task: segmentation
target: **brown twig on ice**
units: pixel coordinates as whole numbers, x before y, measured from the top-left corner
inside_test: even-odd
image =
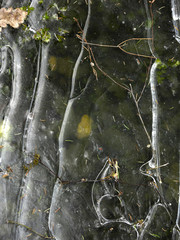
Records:
[[[94,54],[90,45],[95,46],[104,47],[115,48],[119,48],[126,53],[132,55],[149,58],[152,59],[156,57],[150,56],[128,52],[126,50],[122,49],[122,46],[129,41],[138,40],[152,40],[152,38],[134,38],[128,39],[122,42],[117,45],[107,45],[92,43],[87,42],[87,40],[86,39],[82,39],[80,35],[76,36],[81,40],[81,43],[86,44],[87,44],[87,48],[85,47],[89,54],[89,56],[90,62],[92,67],[95,63],[95,65],[100,72],[105,76],[107,77],[113,82],[117,85],[128,91],[132,96],[138,112],[138,116],[141,122],[148,139],[148,140],[151,146],[152,145],[151,140],[151,138],[147,130],[140,111],[139,104],[138,104],[140,99],[141,99],[143,93],[146,86],[146,81],[145,83],[142,90],[139,98],[137,100],[136,97],[134,95],[133,89],[131,84],[130,83],[130,88],[126,85],[125,84],[121,84],[116,81],[108,74],[103,70],[99,66],[95,58]],[[83,33],[83,31],[77,19],[73,19],[77,22],[77,24],[80,29],[81,33]],[[149,75],[150,67],[152,63],[152,61],[151,61],[149,67],[148,66],[147,76],[148,76]],[[94,63],[92,61],[93,59]],[[147,81],[147,77],[146,78]]]
[[[10,224],[14,224],[25,228],[35,234],[45,239],[55,239],[55,237],[51,237],[45,236],[33,230],[32,228],[25,225],[11,220],[7,220],[7,223]]]
[[[125,50],[123,47],[124,44],[130,41],[148,40],[152,40],[152,38],[132,38],[128,39],[122,42],[117,45],[100,44],[94,43],[90,43],[86,41],[85,40],[84,44],[88,44],[89,45],[102,47],[115,48],[119,48],[119,49],[127,54],[140,57],[149,58],[155,59],[155,57],[154,56],[150,56],[136,53],[133,53]]]
[[[151,4],[152,4],[156,1],[154,0],[148,2]]]
[[[113,79],[113,78],[100,68],[94,56],[92,49],[90,47],[91,54],[95,64],[98,69],[102,74],[103,72],[103,75],[107,77],[113,82],[117,85],[128,91],[129,91],[129,90],[128,86],[124,84],[124,85],[119,83]]]
[[[118,48],[124,52],[130,55],[131,55],[147,58],[154,58],[156,57],[141,54],[129,52],[122,48],[122,46],[123,44],[129,42],[127,41],[131,41],[135,40],[133,41],[142,40],[153,40],[150,38],[130,38],[132,39],[128,39],[124,41],[117,45]]]
[[[138,102],[135,97],[134,94],[131,83],[130,85],[130,92],[132,96],[136,106],[138,112],[138,116],[141,122],[145,132],[149,141],[150,145],[152,145],[151,138],[146,128],[140,112],[139,106]]]
[[[147,66],[147,70],[145,82],[140,94],[139,98],[137,100],[137,104],[139,102],[143,94],[147,84],[148,79],[150,72],[150,71],[152,64],[152,60],[151,58],[148,68]]]

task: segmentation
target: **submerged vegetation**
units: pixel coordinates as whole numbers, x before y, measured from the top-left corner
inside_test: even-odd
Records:
[[[60,7],[54,3],[45,8],[37,26],[31,26],[27,19],[19,31],[23,35],[23,39],[30,38],[32,42],[32,58],[27,53],[26,45],[22,45],[19,52],[21,64],[15,59],[14,63],[13,88],[13,97],[23,96],[24,112],[20,112],[22,116],[13,128],[10,136],[8,127],[4,128],[0,127],[2,157],[9,159],[13,155],[12,160],[7,168],[2,169],[2,179],[15,188],[16,178],[10,173],[15,173],[14,169],[19,168],[17,178],[22,174],[24,179],[20,186],[21,190],[14,194],[18,200],[17,214],[14,221],[8,219],[7,224],[14,224],[21,227],[19,233],[24,228],[34,234],[44,238],[52,238],[61,237],[61,231],[68,232],[73,239],[70,230],[80,233],[83,239],[90,239],[89,234],[93,237],[111,239],[121,236],[121,223],[124,227],[123,232],[124,240],[132,231],[132,239],[154,238],[161,239],[170,232],[174,219],[169,201],[174,201],[166,176],[170,165],[168,161],[164,139],[159,138],[159,133],[169,136],[171,129],[167,122],[166,129],[162,131],[159,119],[163,116],[161,107],[164,103],[161,94],[162,83],[168,76],[168,71],[177,70],[180,65],[180,61],[175,57],[166,61],[157,59],[154,48],[154,24],[153,5],[156,1],[147,1],[147,7],[149,14],[148,25],[141,20],[132,22],[129,6],[121,14],[113,14],[119,9],[123,9],[123,2],[113,1],[90,1],[86,1],[88,8],[87,21],[80,6],[86,3],[76,1],[71,3],[72,17],[68,16],[68,6]],[[128,17],[133,26],[125,36],[114,30],[123,28]],[[11,145],[17,142],[17,152],[5,152],[6,142]],[[89,30],[90,7],[97,9]],[[29,15],[37,9],[29,7],[20,8]],[[145,26],[148,30],[148,38],[144,37],[140,30]],[[50,229],[53,237],[39,233],[45,229]],[[75,226],[64,222],[70,215]],[[4,122],[8,123],[7,118],[11,117],[12,103]],[[16,87],[18,77],[24,85],[20,88]],[[42,219],[42,224],[37,231],[33,230],[36,223],[40,224]],[[164,186],[169,194],[169,199],[165,199]],[[42,8],[45,1],[39,0],[38,7]],[[28,70],[32,64],[32,78]],[[38,207],[38,214],[35,214],[34,205]],[[78,14],[73,13],[77,4]],[[69,97],[71,85],[73,94]],[[36,146],[38,153],[32,153]],[[22,94],[28,91],[28,97]],[[31,77],[33,84],[28,84]],[[173,140],[167,146],[173,145]],[[42,192],[45,196],[42,202]],[[112,13],[111,3],[114,7]],[[116,20],[111,18],[116,15]],[[115,229],[118,224],[120,229]],[[47,212],[49,220],[47,224]]]
[[[160,59],[156,59],[156,63],[158,64],[157,69],[158,69],[157,74],[157,80],[160,85],[164,80],[168,79],[167,78],[167,76],[170,81],[171,79],[172,74],[171,70],[174,68],[176,68],[180,66],[180,61],[173,58],[171,59],[167,59],[169,60],[165,63],[161,62],[161,60]]]
[[[40,162],[40,155],[38,154],[34,154],[33,161],[32,162],[28,164],[23,166],[24,170],[25,170],[26,174],[34,167],[38,165]]]
[[[34,35],[34,39],[36,40],[40,40],[45,43],[49,43],[51,39],[51,33],[50,33],[48,28],[45,28],[41,29],[37,31],[36,32]]]
[[[23,29],[26,31],[31,31],[30,27],[25,24],[23,24],[24,22],[26,18],[31,12],[35,10],[34,7],[26,6],[22,6],[24,7],[14,9],[12,8],[6,9],[4,8],[0,9],[0,31],[4,28],[9,24],[11,27],[15,28],[19,28],[19,27],[22,23],[23,25]],[[60,9],[56,3],[49,5],[48,10],[42,17],[41,21],[54,21],[54,20],[58,21],[62,21],[67,17],[63,14],[65,13],[67,9],[66,7],[61,8]],[[36,32],[33,36],[34,40],[39,40],[45,43],[49,43],[51,39],[52,35],[45,23],[43,28],[36,30]],[[65,39],[65,35],[69,32],[68,31],[59,27],[56,28],[58,29],[53,29],[53,34],[59,42],[63,41]],[[43,1],[39,1],[39,4],[43,4]]]

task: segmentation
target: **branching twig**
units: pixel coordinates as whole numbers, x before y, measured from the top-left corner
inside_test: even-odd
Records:
[[[59,180],[59,182],[61,185],[74,184],[90,183],[99,182],[109,182],[114,181],[133,186],[140,186],[136,184],[132,184],[125,182],[118,178],[118,180],[116,177],[114,173],[115,173],[113,169],[111,169],[111,171],[109,175],[103,178],[97,179],[98,178],[94,179],[91,179],[83,178],[79,180],[73,181],[67,180],[63,180],[59,177],[58,177],[56,173],[54,172],[46,165],[39,159],[39,163],[37,164],[39,164],[46,168],[55,178]],[[111,163],[109,161],[110,166],[112,167]]]
[[[151,59],[148,67],[146,77],[145,82],[139,97],[137,100],[137,102],[138,104],[143,94],[146,87],[148,78],[149,76],[152,63],[152,59]]]
[[[55,237],[48,237],[41,234],[32,229],[32,228],[25,225],[11,220],[7,220],[7,223],[10,224],[14,224],[20,226],[21,226],[27,229],[33,233],[45,239],[55,239]]]
[[[150,136],[146,128],[143,120],[141,115],[139,107],[138,102],[135,97],[134,94],[131,83],[130,85],[130,92],[132,96],[136,106],[138,112],[138,116],[141,122],[145,132],[148,138],[150,144],[152,147],[152,144]]]
[[[155,59],[155,57],[154,56],[150,56],[136,53],[134,53],[127,51],[126,50],[122,48],[124,44],[128,42],[129,41],[145,40],[152,40],[152,38],[130,38],[132,39],[128,39],[122,42],[117,45],[112,45],[102,44],[90,43],[86,41],[84,43],[89,45],[103,47],[114,48],[118,48],[122,51],[130,55],[132,55],[146,58],[150,58]]]
[[[100,68],[94,56],[94,54],[91,47],[89,45],[99,46],[103,47],[107,47],[120,48],[122,51],[121,47],[123,44],[129,41],[136,40],[148,40],[152,38],[130,38],[132,39],[128,39],[122,42],[116,46],[117,45],[104,45],[100,44],[88,43],[86,39],[83,39],[83,43],[86,44],[87,44],[88,48],[89,58],[91,63],[92,63],[91,56],[97,68],[103,75],[107,77],[113,82],[117,85],[128,91],[132,96],[136,106],[138,112],[138,116],[141,122],[145,132],[148,138],[150,144],[152,147],[152,144],[150,136],[146,128],[143,120],[141,115],[138,103],[142,95],[146,85],[144,85],[143,90],[142,88],[141,94],[138,100],[135,98],[131,84],[130,83],[130,88],[126,85],[120,84],[117,82],[110,76],[104,71]],[[125,51],[126,53],[138,56],[146,57],[150,57],[149,56],[138,54],[136,54]],[[82,33],[83,33],[83,31],[77,19],[75,19]],[[81,41],[82,40],[81,36],[78,35],[78,37]],[[150,70],[150,65],[148,69],[148,75]],[[155,57],[151,56],[150,56],[151,59]],[[151,63],[150,64],[151,66]]]
[[[87,48],[85,47],[84,47],[86,51],[88,51],[90,63],[91,63],[91,66],[93,70],[93,72],[96,77],[97,80],[97,74],[95,68],[94,70],[94,65],[95,64],[97,68],[102,74],[108,78],[117,85],[123,88],[128,91],[129,91],[129,90],[128,86],[124,84],[124,85],[119,83],[113,79],[113,78],[100,68],[96,60],[93,52],[91,47],[88,45],[90,45],[85,38],[84,40],[83,38],[83,43],[86,44],[87,44]],[[74,19],[77,23],[81,31],[82,34],[83,32],[83,31],[77,19],[75,17]],[[82,42],[82,39],[80,35],[75,35],[77,36]],[[101,45],[104,46],[111,47],[111,45]],[[92,58],[94,62],[93,64],[92,60]],[[115,47],[117,48],[117,46],[112,46]],[[91,44],[94,45],[96,44]],[[101,46],[100,44],[99,46]]]
[[[123,44],[129,41],[136,40],[134,41],[139,40],[152,40],[152,38],[130,38],[132,39],[128,39],[124,41],[117,45],[118,48],[124,52],[130,55],[131,55],[147,58],[152,58],[150,59],[154,58],[156,57],[141,54],[129,52],[123,49],[122,46]]]
[[[91,54],[95,64],[98,69],[103,75],[107,77],[113,82],[117,85],[128,91],[129,91],[129,90],[128,86],[124,84],[124,85],[119,83],[113,79],[113,78],[100,68],[94,56],[92,49],[90,47]]]

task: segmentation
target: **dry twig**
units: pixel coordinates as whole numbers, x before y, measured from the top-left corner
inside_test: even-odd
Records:
[[[96,60],[93,52],[91,47],[89,46],[91,45],[103,47],[115,48],[119,48],[126,53],[132,55],[149,58],[152,60],[152,59],[156,57],[150,56],[128,52],[123,49],[122,48],[123,45],[129,41],[136,40],[153,40],[150,38],[134,38],[128,39],[122,42],[117,45],[106,45],[91,43],[87,42],[87,40],[86,39],[82,39],[80,35],[78,35],[78,37],[81,41],[81,43],[87,44],[87,48],[85,47],[89,54],[90,63],[94,68],[94,64],[97,68],[103,75],[107,77],[113,82],[117,85],[128,91],[132,96],[136,106],[138,112],[138,116],[141,122],[148,139],[151,146],[152,146],[151,138],[147,130],[140,112],[139,105],[138,103],[143,93],[146,86],[146,81],[145,83],[142,90],[139,98],[137,99],[135,98],[132,86],[130,83],[130,88],[126,85],[125,84],[121,84],[116,81],[109,75],[103,70],[100,68]],[[77,22],[77,24],[80,29],[81,33],[83,33],[83,31],[77,19],[73,19]],[[151,64],[151,61],[150,63],[147,74],[149,75],[150,68]],[[97,80],[97,72],[95,75]],[[94,74],[94,70],[93,68],[93,72]],[[93,59],[94,63],[92,62]]]
[[[45,236],[33,230],[32,228],[25,225],[11,220],[7,220],[8,225],[9,224],[13,224],[24,227],[25,228],[35,234],[45,239],[55,239],[55,237],[51,237]]]

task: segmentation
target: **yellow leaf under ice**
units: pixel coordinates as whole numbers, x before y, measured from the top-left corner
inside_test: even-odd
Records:
[[[92,122],[91,118],[87,115],[83,115],[79,124],[78,125],[77,132],[77,136],[79,139],[84,138],[89,136],[91,132],[91,128]]]

